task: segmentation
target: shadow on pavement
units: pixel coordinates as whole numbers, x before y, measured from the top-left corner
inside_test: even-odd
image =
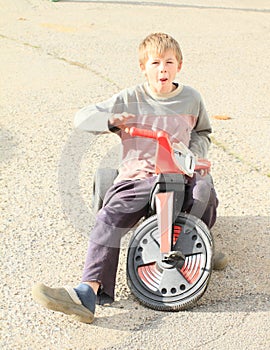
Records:
[[[157,7],[180,8],[203,9],[210,10],[208,9],[223,10],[235,11],[258,12],[270,12],[270,9],[248,8],[227,7],[223,6],[218,6],[196,5],[186,4],[168,3],[158,2],[152,1],[154,2],[136,1],[118,1],[100,0],[102,1],[94,0],[57,0],[59,1],[54,0],[54,2],[71,2],[86,3],[84,2],[91,3],[100,4],[123,5],[131,5],[136,6],[153,7]]]
[[[214,235],[217,248],[222,250],[228,254],[230,262],[226,269],[222,271],[213,271],[210,283],[207,291],[198,302],[198,305],[186,312],[165,312],[149,309],[143,306],[131,294],[121,297],[120,291],[120,301],[117,301],[108,308],[100,307],[106,315],[101,315],[95,320],[95,325],[111,329],[117,329],[121,323],[123,331],[128,330],[136,331],[151,324],[151,330],[155,324],[157,327],[163,318],[169,315],[178,318],[194,315],[198,313],[203,313],[207,314],[212,313],[226,313],[230,314],[237,313],[246,313],[269,312],[270,308],[269,273],[269,247],[270,243],[269,236],[269,217],[263,217],[242,216],[237,217],[220,217],[216,223]]]
[[[216,250],[220,250],[226,253],[229,259],[229,264],[224,271],[214,271],[207,291],[198,304],[202,303],[198,309],[193,309],[193,312],[258,312],[256,311],[266,312],[270,310],[270,288],[269,284],[270,264],[269,254],[270,236],[270,218],[267,216],[241,216],[237,217],[219,217],[212,231],[216,247]]]

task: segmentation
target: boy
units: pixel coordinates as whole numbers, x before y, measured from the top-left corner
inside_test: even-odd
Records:
[[[90,235],[88,250],[81,283],[75,288],[66,287],[62,288],[49,288],[42,284],[36,285],[33,289],[33,298],[46,307],[53,310],[71,314],[79,321],[89,323],[93,322],[96,303],[100,304],[111,303],[114,299],[115,280],[119,255],[121,237],[129,231],[141,218],[147,214],[149,195],[156,178],[155,173],[155,155],[156,145],[153,140],[144,138],[133,138],[124,131],[126,127],[136,126],[140,128],[166,131],[172,143],[183,142],[196,155],[200,158],[207,158],[207,153],[210,143],[211,126],[202,100],[198,92],[191,88],[175,82],[176,74],[180,72],[182,65],[182,54],[178,42],[169,35],[162,33],[154,33],[146,37],[139,46],[139,61],[141,70],[147,81],[135,87],[123,90],[105,102],[83,108],[75,115],[75,126],[83,130],[94,132],[100,132],[109,131],[117,133],[121,140],[123,148],[123,155],[118,177],[105,196],[103,207],[97,215],[95,225]],[[184,202],[183,209],[202,219],[210,229],[214,225],[216,218],[216,208],[218,203],[210,175],[202,177],[198,172],[190,181],[192,190],[189,198]],[[226,263],[222,254],[216,264],[217,268],[223,268]]]

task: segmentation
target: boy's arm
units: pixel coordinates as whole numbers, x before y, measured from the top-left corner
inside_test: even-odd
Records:
[[[191,134],[191,138],[189,146],[190,150],[196,155],[200,158],[207,158],[207,154],[211,143],[210,136],[212,129],[210,123],[210,121],[203,103],[201,100],[200,105],[200,109],[199,113],[195,127],[192,131]]]
[[[115,131],[118,125],[113,125],[110,121],[114,120],[114,115],[120,114],[124,112],[125,106],[122,100],[120,95],[114,95],[113,97],[103,102],[87,106],[81,109],[75,114],[74,123],[75,128],[86,131],[96,133],[106,133],[110,131]]]
[[[108,132],[108,118],[107,113],[98,113],[92,106],[88,106],[78,111],[75,116],[74,123],[75,128],[78,129],[91,132],[97,132],[99,133]]]
[[[86,107],[85,107],[80,110],[75,114],[74,123],[75,128],[86,131],[91,132],[95,132],[102,133],[109,132],[108,123],[108,119],[110,118],[111,114],[108,109],[101,108],[100,109],[98,105],[90,105]]]

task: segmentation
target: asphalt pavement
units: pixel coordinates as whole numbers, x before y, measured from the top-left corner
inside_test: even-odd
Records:
[[[1,128],[1,242],[0,250],[1,282],[1,349],[120,349],[149,350],[173,348],[211,350],[265,350],[270,348],[270,263],[269,258],[270,234],[270,127],[269,102],[270,5],[268,0],[244,0],[94,1],[0,0]],[[183,51],[184,61],[178,80],[199,90],[203,97],[213,126],[212,147],[209,156],[212,162],[212,173],[219,198],[218,219],[213,231],[217,248],[226,252],[230,261],[226,271],[214,271],[208,290],[192,310],[172,313],[155,311],[140,305],[132,296],[126,282],[126,251],[129,235],[123,241],[117,278],[116,301],[111,307],[97,307],[96,318],[92,325],[77,323],[65,315],[44,309],[32,300],[31,289],[36,282],[43,282],[51,286],[76,285],[80,279],[87,246],[87,236],[93,224],[91,205],[93,175],[98,166],[112,162],[112,153],[117,154],[118,139],[113,135],[93,136],[75,131],[73,125],[74,114],[81,107],[107,98],[121,89],[143,81],[138,65],[137,50],[140,41],[148,34],[155,31],[168,32],[179,41]]]

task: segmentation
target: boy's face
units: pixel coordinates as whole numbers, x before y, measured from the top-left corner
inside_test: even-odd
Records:
[[[141,64],[140,67],[142,71],[145,75],[148,81],[149,85],[153,92],[158,93],[168,93],[172,92],[175,88],[173,84],[176,74],[180,71],[182,64],[177,61],[175,54],[172,50],[167,50],[162,56],[150,54],[149,53],[148,58],[145,64]]]

